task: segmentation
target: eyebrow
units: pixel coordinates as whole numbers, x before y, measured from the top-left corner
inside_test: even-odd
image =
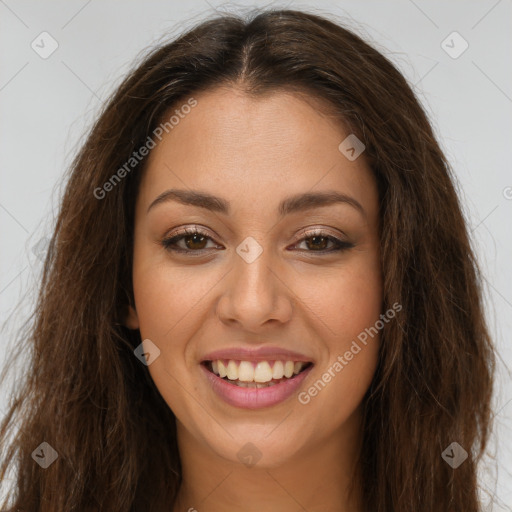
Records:
[[[345,194],[335,191],[324,191],[322,192],[311,192],[294,195],[283,200],[278,207],[278,213],[282,217],[288,214],[339,203],[347,204],[353,207],[361,213],[364,218],[366,218],[366,212],[360,203],[354,198]],[[148,207],[147,213],[158,204],[162,204],[170,201],[174,201],[186,205],[203,208],[211,211],[227,215],[230,213],[230,203],[224,199],[205,192],[193,190],[169,189],[160,194]]]

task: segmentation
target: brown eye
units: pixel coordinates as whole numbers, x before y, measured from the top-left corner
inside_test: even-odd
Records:
[[[188,249],[204,249],[206,244],[204,243],[207,239],[207,237],[205,237],[199,234],[192,234],[194,235],[190,235],[182,237]]]
[[[186,253],[191,252],[200,252],[207,249],[207,242],[213,240],[207,234],[195,228],[184,230],[180,233],[165,239],[161,242],[164,248],[171,251]],[[184,242],[181,246],[178,243]]]
[[[314,236],[312,237],[308,237],[306,240],[306,244],[309,249],[315,249],[324,250],[327,248],[329,240],[328,237],[322,236]],[[307,241],[311,241],[311,243],[307,244],[309,243]]]
[[[354,244],[339,239],[322,231],[312,231],[303,233],[304,236],[301,240],[298,245],[305,243],[306,249],[298,249],[308,252],[329,253],[346,250],[354,247]],[[332,244],[330,248],[328,243]]]
[[[211,237],[206,233],[196,228],[189,228],[163,240],[160,244],[167,250],[179,253],[194,255],[193,253],[200,253],[208,249],[207,245],[209,241],[213,241]],[[346,250],[354,247],[354,244],[339,239],[321,231],[319,232],[314,232],[304,233],[305,235],[297,245],[305,244],[305,249],[299,249],[300,251],[323,254],[336,252]]]

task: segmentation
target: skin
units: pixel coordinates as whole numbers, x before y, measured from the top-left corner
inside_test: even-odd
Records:
[[[253,511],[282,512],[304,510],[311,512],[361,511],[359,469],[355,463],[361,443],[361,401],[372,380],[378,360],[379,336],[375,336],[307,405],[300,404],[296,394],[273,407],[251,410],[230,406],[213,392],[198,364],[212,350],[235,347],[279,346],[306,354],[316,364],[298,392],[307,390],[351,345],[358,335],[380,318],[382,302],[382,280],[379,256],[377,186],[363,155],[350,162],[337,148],[349,133],[322,110],[319,101],[295,93],[277,92],[253,99],[237,88],[218,88],[194,96],[199,104],[153,148],[140,186],[136,206],[133,275],[135,308],[130,307],[125,323],[158,346],[161,355],[147,367],[159,391],[176,416],[179,447],[184,480],[172,512],[195,510],[202,512]],[[353,197],[364,207],[365,215],[349,204],[337,203],[279,217],[277,203],[293,194],[333,190]],[[172,201],[160,203],[147,212],[150,202],[169,188],[202,190],[230,201],[232,213],[226,215]],[[205,249],[200,257],[176,254],[162,246],[162,239],[176,233],[176,228],[200,226],[212,239],[200,244],[190,236],[177,243],[180,248]],[[353,248],[321,255],[320,250],[334,245],[322,239],[316,245],[299,231],[303,228],[319,228],[340,239],[354,244]],[[250,235],[262,246],[262,254],[248,265],[235,250]],[[236,454],[249,441],[263,454],[253,467],[245,467]],[[349,495],[348,486],[354,481],[356,490]]]

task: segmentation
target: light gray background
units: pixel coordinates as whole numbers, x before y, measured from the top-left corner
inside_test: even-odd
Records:
[[[15,349],[12,334],[29,309],[41,268],[40,260],[32,249],[50,233],[63,174],[103,101],[120,81],[135,57],[164,37],[172,37],[216,11],[245,12],[251,7],[274,7],[301,8],[320,14],[343,17],[347,24],[393,60],[413,85],[429,114],[441,144],[458,176],[467,216],[486,279],[486,301],[490,326],[500,354],[499,377],[494,405],[497,430],[489,448],[498,461],[485,472],[487,488],[498,495],[495,510],[512,510],[512,392],[510,368],[512,349],[510,342],[512,307],[512,234],[512,176],[510,171],[512,131],[512,79],[511,75],[512,5],[511,0],[459,1],[428,1],[422,0],[378,1],[242,2],[237,4],[203,0],[175,1],[28,1],[0,0],[0,322],[8,321],[2,332],[0,366],[7,351]],[[467,50],[454,60],[440,45],[455,30],[470,44]],[[30,45],[45,30],[59,43],[56,51],[44,60]],[[4,413],[7,402],[6,389],[0,395],[0,414]],[[454,40],[452,52],[461,48],[460,41]]]

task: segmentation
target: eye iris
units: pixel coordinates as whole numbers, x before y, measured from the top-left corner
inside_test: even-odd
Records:
[[[196,233],[196,234],[189,235],[185,237],[184,236],[186,246],[190,249],[203,249],[204,247],[200,247],[194,246],[187,242],[191,239],[193,239],[192,244],[198,243],[200,244],[205,242],[206,241],[206,237],[200,234]],[[196,240],[200,238],[200,241]]]
[[[311,245],[309,242],[310,240],[316,242],[313,242],[313,248],[319,249],[321,250],[325,249],[328,242],[327,237],[323,236],[311,236],[313,237],[308,237],[306,243],[309,249],[310,247],[311,249]],[[320,248],[317,244],[319,240],[323,240],[324,241]]]

